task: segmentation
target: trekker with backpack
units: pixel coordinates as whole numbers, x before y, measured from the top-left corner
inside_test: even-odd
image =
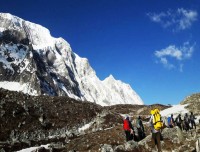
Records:
[[[141,140],[145,138],[144,127],[140,116],[139,116],[136,121],[136,125],[138,132],[138,137],[139,139],[137,140]]]
[[[191,127],[193,130],[193,125],[196,130],[196,126],[195,119],[196,119],[194,115],[193,116],[193,112],[191,112],[190,119]]]
[[[172,113],[171,116],[168,117],[168,126],[169,128],[173,128],[175,125],[173,115]]]
[[[170,128],[172,127],[171,122],[171,116],[168,116],[167,119],[167,125],[168,123],[167,127]]]
[[[173,116],[173,114],[171,114],[171,123],[173,127],[175,126],[175,122]]]
[[[184,127],[187,133],[188,130],[189,132],[190,126],[189,125],[190,121],[189,117],[187,113],[185,113],[184,120]]]
[[[130,134],[134,134],[134,130],[132,125],[128,116],[127,115],[123,122],[123,128],[125,132],[126,137],[126,141],[129,141],[133,139],[133,136]]]
[[[155,146],[157,145],[157,148],[158,152],[161,152],[161,144],[160,142],[162,137],[161,136],[161,130],[163,126],[163,122],[162,122],[160,113],[158,109],[153,109],[155,110],[151,110],[151,116],[149,122],[150,128],[151,126],[152,136],[152,140]]]
[[[176,125],[182,130],[182,121],[180,113],[175,120],[176,121]]]

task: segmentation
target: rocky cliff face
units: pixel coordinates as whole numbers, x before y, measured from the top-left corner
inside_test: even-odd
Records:
[[[126,103],[131,104],[143,104],[143,102],[134,90],[128,85],[120,81],[115,80],[113,76],[108,77],[103,81],[99,80],[99,79],[86,58],[82,58],[73,52],[69,44],[63,38],[55,38],[51,36],[49,30],[43,27],[7,13],[0,13],[0,87],[7,89],[24,92],[33,95],[40,95],[45,94],[53,96],[66,96],[81,100],[85,100],[97,103],[101,105],[105,105],[122,104]]]

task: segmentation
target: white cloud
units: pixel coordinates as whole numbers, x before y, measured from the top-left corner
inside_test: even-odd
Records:
[[[155,53],[156,57],[161,58],[165,56],[170,56],[175,58],[179,60],[181,60],[183,55],[181,50],[178,49],[178,47],[177,49],[175,45],[171,45],[166,48],[159,51],[156,51]]]
[[[194,51],[195,42],[192,46],[189,42],[186,42],[182,45],[184,46],[177,47],[174,45],[170,45],[167,47],[158,51],[155,51],[154,54],[159,60],[159,63],[163,64],[165,68],[171,69],[177,67],[175,64],[176,64],[178,60],[179,68],[179,69],[182,73],[183,69],[183,61],[191,58]],[[172,62],[173,60],[173,64]]]
[[[162,18],[167,16],[166,15],[166,14],[162,12],[163,13],[157,14],[148,14],[148,15],[152,21],[160,23],[158,22],[162,22]]]
[[[187,10],[182,8],[178,8],[176,11],[170,10],[166,11],[168,12],[154,13],[148,13],[147,15],[152,21],[160,24],[165,28],[172,27],[174,31],[175,30],[183,30],[187,29],[191,27],[194,21],[195,22],[197,19],[198,15],[197,11],[193,10]]]
[[[183,29],[182,30],[189,28],[192,24],[193,22],[197,20],[198,13],[195,11],[190,10],[186,10],[182,8],[180,9],[177,10],[177,11],[180,16],[180,20],[178,21],[179,25],[179,29]]]
[[[173,64],[170,64],[166,58],[165,57],[163,58],[164,57],[160,58],[160,61],[164,66],[165,67],[168,69],[170,69],[175,68]]]

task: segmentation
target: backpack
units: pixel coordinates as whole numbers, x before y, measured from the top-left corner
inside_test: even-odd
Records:
[[[185,122],[188,123],[189,123],[190,120],[188,116],[185,116]]]
[[[192,121],[196,120],[195,119],[194,115],[190,115],[190,120]]]
[[[137,119],[136,123],[137,127],[137,128],[141,128],[141,120]]]
[[[176,122],[176,123],[180,124],[181,122],[180,117],[177,117]]]
[[[163,123],[161,119],[160,111],[156,108],[157,109],[151,110],[151,114],[153,115],[153,125],[155,130],[161,130],[159,129],[163,128]]]
[[[168,120],[168,125],[171,125],[171,117],[168,117],[167,122]]]
[[[123,129],[126,130],[130,131],[128,130],[130,130],[129,121],[125,119],[124,120],[123,125]]]

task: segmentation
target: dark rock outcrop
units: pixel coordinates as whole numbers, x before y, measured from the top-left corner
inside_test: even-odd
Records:
[[[78,128],[91,121],[100,113],[102,112],[102,107],[98,105],[89,102],[85,102],[77,101],[73,99],[66,97],[57,97],[41,96],[35,97],[23,94],[2,89],[0,89],[0,109],[1,113],[0,120],[1,123],[0,128],[0,141],[8,142],[6,144],[12,143],[12,145],[16,145],[16,143],[24,143],[21,145],[12,147],[10,150],[16,150],[20,148],[27,147],[36,144],[48,143],[52,141],[60,141],[64,142],[66,138],[72,138],[76,137],[79,133]],[[5,146],[0,144],[0,148]],[[73,136],[70,135],[73,134]]]

